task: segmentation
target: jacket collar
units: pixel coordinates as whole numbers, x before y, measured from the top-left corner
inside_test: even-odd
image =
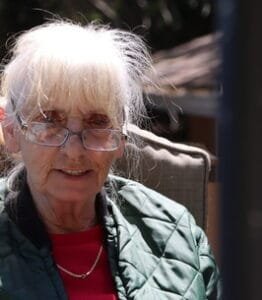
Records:
[[[51,248],[51,244],[48,233],[44,224],[40,217],[35,205],[28,185],[26,179],[26,171],[24,170],[19,173],[17,180],[17,190],[20,192],[8,192],[5,202],[5,209],[9,217],[16,225],[24,236],[34,244],[39,249],[47,246]],[[108,214],[108,209],[106,201],[106,196],[103,188],[102,192],[97,195],[95,204],[99,222],[104,225],[105,216]]]
[[[35,205],[33,201],[32,196],[26,181],[26,171],[24,170],[20,172],[17,178],[17,188],[18,192],[9,192],[6,198],[5,205],[5,209],[9,216],[9,217],[16,225],[24,236],[32,242],[37,248],[41,248],[46,245],[50,246],[49,237],[44,224],[40,218]]]

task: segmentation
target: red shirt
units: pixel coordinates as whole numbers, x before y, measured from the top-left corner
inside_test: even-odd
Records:
[[[55,262],[71,272],[78,274],[83,274],[90,270],[96,259],[103,241],[103,232],[102,227],[98,225],[84,232],[80,232],[67,234],[51,234],[50,236],[53,246],[53,254]],[[117,300],[117,294],[113,281],[106,251],[103,246],[103,251],[97,264],[91,274],[84,279],[75,278],[67,274],[63,271],[59,270],[62,279],[68,296],[70,300]]]

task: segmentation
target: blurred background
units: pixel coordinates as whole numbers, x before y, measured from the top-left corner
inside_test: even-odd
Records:
[[[145,92],[151,94],[152,103],[146,103],[147,109],[152,122],[143,124],[157,134],[178,142],[191,143],[199,145],[216,155],[216,126],[215,117],[217,105],[216,101],[219,85],[216,80],[220,62],[217,51],[218,34],[214,34],[214,1],[208,0],[95,0],[0,0],[0,57],[2,61],[8,60],[7,48],[12,42],[12,37],[29,28],[42,23],[56,15],[83,23],[93,20],[108,24],[114,27],[130,30],[144,37],[152,53],[157,74],[156,80],[160,89],[156,90],[145,88]]]
[[[50,18],[53,14],[57,14],[62,17],[67,17],[77,21],[84,22],[87,20],[99,20],[103,22],[108,23],[115,27],[134,30],[139,33],[144,33],[147,40],[153,51],[170,48],[199,36],[212,32],[213,26],[214,6],[212,0],[155,0],[153,1],[145,0],[47,0],[43,1],[37,0],[0,0],[0,13],[1,45],[11,35],[20,31],[42,23],[46,18]],[[6,50],[2,48],[2,56]]]

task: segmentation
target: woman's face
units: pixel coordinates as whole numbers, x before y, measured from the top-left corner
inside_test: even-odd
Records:
[[[107,177],[110,168],[114,160],[122,155],[124,141],[117,150],[98,152],[100,151],[87,150],[83,147],[81,139],[76,135],[72,135],[62,147],[51,147],[35,144],[25,139],[25,136],[20,132],[17,137],[22,156],[27,172],[27,181],[34,196],[39,197],[43,196],[58,201],[72,202],[85,201],[89,199],[94,199],[96,195],[101,189]],[[96,112],[90,112],[83,114],[77,111],[66,114],[64,112],[54,109],[43,112],[52,121],[62,125],[74,132],[79,132],[85,128],[110,128],[110,121],[107,116],[102,113]],[[39,114],[33,121],[42,122],[43,115]]]

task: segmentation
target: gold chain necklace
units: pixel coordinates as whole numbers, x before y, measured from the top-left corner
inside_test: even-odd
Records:
[[[84,279],[90,275],[94,270],[101,256],[103,248],[102,244],[99,249],[99,251],[93,264],[89,270],[85,273],[81,274],[74,273],[66,269],[65,268],[58,264],[56,264],[59,269],[65,273],[75,278],[82,279]]]

